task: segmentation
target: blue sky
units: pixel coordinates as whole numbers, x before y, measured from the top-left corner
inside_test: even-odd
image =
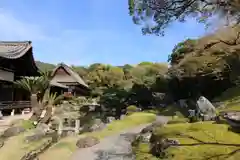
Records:
[[[201,36],[206,32],[203,25],[195,23],[195,20],[190,20],[185,23],[175,23],[168,28],[164,37],[150,36],[142,36],[140,26],[134,25],[128,13],[128,9],[127,0],[42,0],[38,1],[34,0],[0,0],[0,34],[1,40],[31,40],[33,43],[35,60],[56,64],[62,62],[75,65],[87,65],[98,62],[115,65],[132,64],[136,64],[142,61],[166,62],[167,58],[175,44],[187,38],[195,38]]]

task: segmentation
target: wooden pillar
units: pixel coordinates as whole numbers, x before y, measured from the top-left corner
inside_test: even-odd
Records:
[[[12,109],[11,116],[14,116],[15,112],[15,109]]]
[[[0,121],[3,117],[2,112],[0,109]]]
[[[30,97],[31,101],[30,99],[31,103],[31,107],[33,108],[38,106],[37,95],[38,94],[31,94],[31,99]]]
[[[15,101],[14,95],[15,91],[15,89],[12,84],[11,88],[12,92],[12,96],[11,94],[12,98],[11,96],[12,101]]]
[[[63,123],[62,120],[59,120],[58,131],[58,135],[61,136],[62,134],[63,127]]]

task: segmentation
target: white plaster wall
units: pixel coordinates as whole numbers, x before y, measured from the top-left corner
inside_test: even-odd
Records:
[[[1,70],[0,68],[0,80],[10,81],[13,82],[14,80],[14,73],[9,71]]]

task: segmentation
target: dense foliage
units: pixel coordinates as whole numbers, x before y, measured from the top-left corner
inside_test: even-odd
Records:
[[[96,63],[91,65],[87,67],[77,66],[72,66],[73,70],[79,74],[86,82],[90,87],[92,91],[92,97],[100,97],[100,103],[107,107],[111,107],[120,112],[128,106],[131,105],[135,105],[146,108],[146,107],[155,106],[163,102],[165,93],[168,89],[167,84],[166,74],[168,70],[168,65],[161,63],[143,62],[134,66],[130,65],[118,66],[114,66]],[[39,65],[40,63],[38,61],[38,67],[45,69],[44,64]]]
[[[239,74],[238,70],[240,63],[240,58],[239,60],[240,52],[240,29],[239,24],[238,26],[230,27],[220,30],[215,34],[206,36],[199,39],[193,40],[189,39],[185,41],[180,43],[174,48],[172,53],[169,57],[169,60],[172,65],[168,72],[171,77],[170,83],[171,89],[174,93],[182,98],[191,95],[201,94],[206,96],[210,99],[220,94],[228,88],[237,84],[239,80]]]
[[[240,23],[240,0],[128,0],[129,4],[129,12],[133,19],[134,23],[138,24],[142,24],[143,26],[142,30],[143,34],[149,34],[164,35],[164,29],[169,26],[172,22],[177,21],[184,22],[187,17],[195,17],[198,22],[208,22],[208,20],[213,17],[217,17],[221,20],[225,21],[227,23],[225,24]]]
[[[173,49],[172,54],[169,55],[169,59],[170,67],[168,64],[160,63],[143,62],[137,65],[131,65],[127,64],[123,66],[114,66],[97,63],[87,67],[77,66],[71,66],[89,85],[92,91],[92,97],[99,97],[100,103],[107,107],[114,108],[118,112],[130,105],[135,105],[144,109],[159,106],[163,104],[170,103],[174,100],[177,100],[185,98],[194,100],[198,95],[203,95],[210,100],[219,95],[225,90],[231,87],[239,84],[240,53],[240,26],[238,25],[219,30],[214,34],[197,39],[188,39],[176,45]]]

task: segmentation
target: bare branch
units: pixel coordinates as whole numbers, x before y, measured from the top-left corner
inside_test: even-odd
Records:
[[[229,0],[129,0],[130,2],[130,13],[138,22],[140,21],[146,23],[144,16],[151,19],[156,22],[156,25],[148,27],[144,26],[144,30],[148,32],[157,34],[162,32],[168,25],[174,21],[184,22],[186,17],[192,16],[196,18],[199,22],[206,23],[209,18],[215,15],[227,22],[228,25],[233,22],[240,23],[240,5],[238,0],[231,1]],[[150,9],[151,14],[148,14]],[[142,23],[137,23],[140,24]]]

